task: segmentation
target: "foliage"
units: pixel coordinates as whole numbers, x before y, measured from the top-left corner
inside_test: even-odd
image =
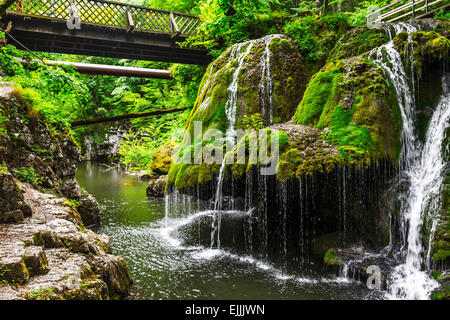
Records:
[[[329,15],[322,17],[312,15],[300,18],[286,24],[284,30],[286,34],[292,37],[297,45],[299,50],[306,59],[306,61],[312,71],[317,72],[320,67],[323,66],[338,39],[348,30],[349,26],[346,17],[341,15]]]
[[[21,168],[13,171],[14,176],[21,181],[26,182],[27,182],[36,186],[40,185],[42,180],[34,170],[34,168],[30,167],[28,168]]]
[[[442,9],[438,11],[437,11],[434,16],[434,18],[450,19],[450,12],[448,11],[444,11],[446,10]]]
[[[0,73],[4,75],[4,80],[14,82],[18,94],[32,105],[35,110],[39,111],[47,122],[59,128],[68,127],[71,120],[84,111],[86,106],[89,95],[87,87],[80,81],[76,72],[69,68],[65,67],[52,67],[44,65],[40,63],[33,63],[27,68],[13,58],[17,57],[25,59],[36,58],[28,53],[17,50],[13,45],[8,45],[0,48]]]
[[[249,115],[244,115],[241,121],[241,122],[243,126],[246,130],[251,129],[258,130],[264,128],[264,120],[261,115],[262,114],[256,113],[255,114]]]

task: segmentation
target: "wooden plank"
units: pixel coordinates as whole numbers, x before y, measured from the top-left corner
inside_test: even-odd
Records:
[[[425,1],[426,0],[420,0],[414,3],[413,1],[412,1],[406,4],[392,10],[380,16],[379,19],[380,20],[384,19],[401,12],[412,7],[413,5],[418,4],[419,4]]]

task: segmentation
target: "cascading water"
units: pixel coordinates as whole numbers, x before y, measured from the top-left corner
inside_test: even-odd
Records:
[[[238,90],[238,83],[239,75],[244,63],[245,59],[250,52],[254,42],[250,41],[251,42],[239,44],[232,53],[231,59],[235,59],[237,55],[237,66],[234,72],[232,81],[227,91],[228,95],[227,101],[225,105],[225,110],[229,124],[226,134],[225,139],[226,142],[234,143],[235,133],[235,128],[234,130],[236,115],[238,95],[237,97]],[[215,199],[211,237],[211,247],[212,249],[217,242],[217,248],[220,248],[220,227],[221,219],[220,212],[222,204],[222,194],[223,178],[226,161],[226,157],[223,157],[223,159],[219,173]],[[246,44],[248,46],[243,53],[242,50]]]
[[[262,109],[265,116],[268,112],[269,116],[270,124],[274,123],[273,122],[273,99],[272,95],[273,87],[271,71],[271,65],[270,61],[271,57],[271,52],[270,48],[271,40],[278,35],[272,35],[267,37],[264,51],[263,56],[261,60],[261,80],[259,85],[260,95],[261,95]],[[269,102],[267,108],[267,101]]]
[[[415,110],[414,93],[410,89],[408,83],[408,77],[405,71],[400,55],[395,48],[393,41],[377,49],[375,62],[381,66],[389,77],[395,88],[401,112],[403,125],[402,140],[402,147],[400,163],[400,179],[408,182],[409,187],[402,195],[401,211],[403,244],[402,251],[406,254],[404,263],[396,267],[388,283],[388,298],[397,299],[427,299],[431,292],[438,284],[422,270],[423,256],[423,248],[421,234],[421,228],[427,207],[435,209],[435,202],[442,185],[442,171],[445,165],[441,155],[441,147],[450,118],[450,97],[447,83],[448,79],[444,77],[444,93],[429,125],[424,145],[422,146],[416,136],[414,124]],[[410,25],[402,24],[395,27],[395,32],[405,31],[409,32],[417,31]]]

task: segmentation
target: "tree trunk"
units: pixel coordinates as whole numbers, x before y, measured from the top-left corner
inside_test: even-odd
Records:
[[[87,119],[83,120],[79,120],[71,122],[71,126],[74,127],[82,126],[86,125],[102,123],[118,121],[129,119],[146,117],[171,113],[180,112],[189,109],[186,107],[182,107],[184,108],[165,109],[139,113],[133,113],[116,116],[99,118]]]

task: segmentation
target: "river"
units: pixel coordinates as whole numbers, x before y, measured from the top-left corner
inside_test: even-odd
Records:
[[[351,281],[322,270],[316,262],[318,272],[306,272],[299,270],[294,273],[286,274],[270,264],[247,256],[234,254],[224,250],[213,250],[200,246],[187,245],[183,235],[196,232],[197,220],[210,213],[200,213],[178,219],[165,219],[165,199],[150,199],[146,197],[146,183],[138,181],[136,177],[124,175],[118,168],[110,169],[95,163],[84,163],[79,166],[77,178],[80,185],[97,199],[102,208],[101,224],[97,232],[110,235],[113,254],[122,256],[128,264],[134,283],[131,296],[135,299],[293,299],[372,299],[380,297],[380,293],[368,289],[358,281]]]

